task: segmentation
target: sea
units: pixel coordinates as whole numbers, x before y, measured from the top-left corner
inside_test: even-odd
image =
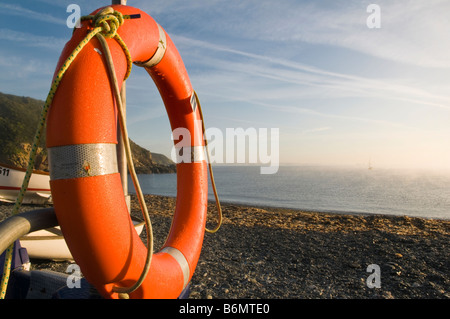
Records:
[[[213,167],[215,182],[220,202],[259,206],[290,208],[309,211],[336,213],[393,215],[439,219],[450,219],[450,172],[443,173],[436,171],[397,169],[377,169],[338,167],[308,166],[280,166],[278,173],[265,175],[260,173],[260,167],[254,166],[238,166],[227,165]],[[144,194],[150,194],[176,197],[176,174],[138,174],[139,183]],[[209,199],[214,200],[211,184],[209,182]],[[135,193],[132,183],[129,177],[129,193]]]

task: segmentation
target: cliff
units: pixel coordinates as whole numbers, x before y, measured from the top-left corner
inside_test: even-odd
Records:
[[[19,167],[26,168],[28,161],[31,146],[44,102],[28,97],[23,97],[1,93],[0,91],[0,163]],[[162,154],[152,153],[130,140],[133,160],[137,174],[168,173],[172,173],[176,172],[176,165],[168,158]],[[36,158],[35,165],[35,169],[48,171],[48,165],[47,152],[45,146],[45,136],[43,136]]]

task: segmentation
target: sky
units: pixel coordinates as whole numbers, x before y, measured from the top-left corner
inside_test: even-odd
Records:
[[[225,133],[227,129],[256,130],[258,142],[267,142],[261,131],[267,130],[271,145],[276,146],[280,164],[311,165],[344,165],[364,168],[370,164],[375,168],[417,168],[450,169],[450,21],[448,17],[450,2],[446,0],[372,0],[368,1],[336,0],[314,1],[284,0],[191,0],[129,0],[128,4],[147,12],[162,26],[173,40],[183,59],[193,86],[200,98],[207,129],[218,129]],[[70,39],[72,30],[67,27],[67,6],[73,3],[80,6],[83,16],[111,2],[103,1],[0,0],[0,92],[45,100],[57,61],[65,43]],[[135,66],[127,83],[127,124],[131,139],[151,151],[170,156],[172,148],[171,132],[164,106],[153,82],[144,70]]]

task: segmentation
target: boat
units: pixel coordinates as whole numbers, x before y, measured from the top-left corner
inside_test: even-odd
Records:
[[[11,265],[9,274],[10,278],[7,291],[3,291],[2,299],[97,299],[101,297],[92,285],[83,278],[78,278],[79,275],[73,272],[69,273],[59,272],[47,269],[43,270],[33,270],[30,266],[30,256],[27,250],[21,243],[19,239],[25,236],[29,233],[39,234],[39,230],[44,229],[52,229],[58,225],[53,206],[23,212],[19,215],[14,215],[0,222],[0,263],[2,265],[6,257],[6,249],[13,244]],[[143,229],[144,222],[136,222],[135,228],[139,234]],[[189,286],[180,296],[180,298],[187,298],[189,291]],[[0,269],[0,279],[5,275],[3,266]],[[75,287],[79,289],[71,289]]]
[[[0,201],[12,203],[16,201],[22,185],[26,171],[26,169],[0,163]],[[47,204],[52,203],[50,185],[50,177],[48,172],[37,170],[33,170],[27,191],[23,199],[23,204]]]
[[[29,257],[37,259],[47,259],[55,261],[71,261],[74,259],[67,245],[59,226],[38,230],[27,234],[19,239],[22,247],[26,248]],[[139,236],[142,232],[145,222],[132,218],[133,224]]]
[[[88,16],[84,20],[91,20],[90,25],[86,23],[81,27],[89,29],[87,37],[78,39],[79,34],[84,37],[85,30],[75,30],[72,40],[66,45],[60,58],[63,67],[55,75],[56,79],[49,93],[49,100],[56,99],[44,105],[44,109],[52,105],[48,115],[46,144],[49,155],[54,207],[13,215],[0,224],[0,252],[7,251],[8,262],[12,262],[12,253],[17,251],[8,247],[19,238],[25,247],[32,238],[44,244],[54,241],[49,236],[68,241],[76,263],[83,271],[83,280],[88,283],[88,297],[93,290],[104,298],[124,299],[135,298],[184,298],[188,295],[190,283],[200,256],[206,226],[208,191],[207,163],[202,151],[205,146],[203,120],[199,99],[191,85],[179,53],[162,27],[148,15],[138,9],[122,5],[102,8]],[[188,145],[191,155],[183,158],[177,167],[177,182],[180,187],[170,232],[162,249],[153,255],[153,238],[150,226],[147,233],[148,249],[134,232],[128,216],[126,204],[123,200],[123,186],[115,164],[117,133],[112,110],[118,110],[122,126],[124,121],[119,88],[128,76],[133,62],[145,68],[160,90],[173,128],[186,128],[193,137]],[[61,290],[70,290],[70,296],[81,296],[68,284],[73,276],[59,275],[58,287],[53,289],[56,280],[45,271],[27,273],[20,270],[20,264],[11,271],[11,267],[3,267],[1,298],[6,297],[5,290],[11,274],[10,286],[19,288],[20,297],[24,295],[20,282],[29,283],[27,298],[36,298],[35,293],[43,293],[52,298],[71,297],[60,294]],[[80,85],[86,86],[84,81],[69,82],[79,74],[90,73],[91,85],[81,99],[86,103],[94,97],[105,112],[96,111],[94,117],[88,115],[82,105],[76,105],[72,99],[67,104],[70,108],[64,108],[66,96],[79,91],[75,88]],[[117,46],[108,47],[105,36],[115,37],[127,57],[127,63],[119,63],[115,71],[110,54],[122,53]],[[104,55],[113,79],[114,84],[114,97],[103,104],[102,95],[111,98],[111,89],[107,73],[102,71],[104,62],[99,63],[97,53]],[[67,112],[79,106],[86,121],[72,120],[73,127],[67,128]],[[102,53],[95,50],[81,50],[95,35],[102,46]],[[73,65],[67,78],[61,83],[62,76],[78,54],[84,58]],[[120,37],[116,30],[127,19],[140,19],[122,30]],[[146,220],[145,225],[150,225],[146,207],[140,202]],[[109,101],[118,104],[117,109],[110,109]],[[82,40],[73,52],[68,48]],[[123,140],[128,141],[126,130],[122,130]],[[126,141],[127,161],[131,152]],[[88,129],[77,131],[80,123]],[[102,140],[96,132],[106,132]],[[115,72],[126,77],[116,79]],[[106,184],[109,190],[101,195]],[[83,142],[72,140],[75,135]],[[77,130],[76,134],[70,134],[71,129]],[[30,192],[36,191],[30,183]],[[58,224],[65,235],[59,232]],[[47,233],[38,233],[43,228]],[[56,138],[63,132],[62,139]],[[95,32],[89,32],[93,25]],[[130,42],[127,49],[126,40]]]
[[[30,258],[55,260],[55,261],[74,260],[63,237],[60,227],[56,226],[51,228],[39,230],[28,234],[20,238],[21,245],[26,249]],[[0,163],[0,201],[11,203],[15,202],[21,188],[26,171],[26,169],[24,169]],[[48,172],[33,169],[28,188],[23,200],[22,204],[34,204],[41,205],[52,204],[50,185],[50,176]],[[143,230],[144,222],[133,220],[136,231],[140,234]]]

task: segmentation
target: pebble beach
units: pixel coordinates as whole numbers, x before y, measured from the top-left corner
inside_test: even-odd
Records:
[[[189,299],[450,299],[450,265],[449,260],[450,220],[440,220],[400,216],[341,214],[311,212],[289,209],[243,206],[245,205],[222,204],[223,222],[218,232],[205,234],[202,252],[190,288]],[[168,234],[175,206],[175,198],[151,195],[145,195],[152,223],[155,252],[161,248]],[[46,269],[64,272],[71,262],[57,262],[46,260],[32,260],[32,269]],[[214,228],[217,221],[216,203],[210,202],[208,209],[207,228]],[[131,203],[131,215],[142,218],[137,199],[132,194]],[[12,210],[13,204],[2,203],[0,207],[0,220],[6,218]],[[24,205],[22,211],[43,207]],[[140,237],[146,242],[145,229]]]

